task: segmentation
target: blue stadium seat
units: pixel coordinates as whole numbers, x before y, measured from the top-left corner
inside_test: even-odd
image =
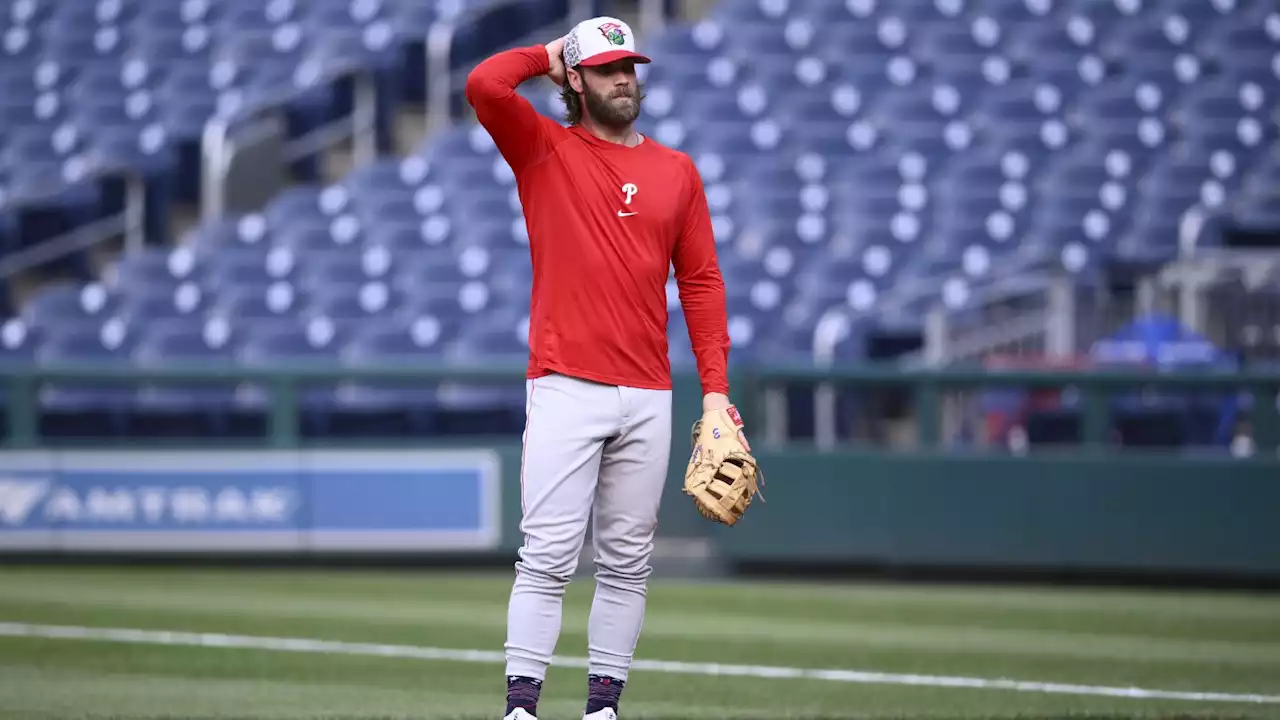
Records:
[[[131,289],[122,293],[116,314],[136,326],[147,327],[198,321],[212,303],[212,293],[195,282],[185,281],[172,286],[160,284]]]
[[[60,332],[62,328],[73,325],[79,327],[90,321],[100,321],[113,315],[121,296],[99,283],[83,285],[64,283],[55,285],[47,285],[25,302],[22,308],[22,319],[28,327]]]
[[[147,436],[224,436],[252,434],[252,429],[262,429],[266,407],[232,386],[203,384],[197,385],[166,384],[145,386],[138,389],[131,419],[131,432]],[[185,322],[160,325],[146,335],[133,350],[133,362],[142,367],[170,368],[192,366],[207,368],[228,367],[237,365],[236,349],[243,340],[241,332],[225,320],[216,319],[200,324]]]
[[[25,366],[35,359],[37,349],[41,343],[43,333],[39,329],[30,327],[30,325],[20,318],[9,318],[0,324],[0,366]]]
[[[39,404],[43,413],[42,432],[54,436],[92,436],[104,434],[113,435],[126,433],[135,395],[133,388],[51,384],[44,387],[39,396]],[[43,340],[35,351],[34,363],[42,366],[103,367],[128,365],[142,329],[116,317],[61,321],[47,329]]]
[[[910,334],[931,301],[963,305],[986,284],[1030,268],[1061,268],[1085,281],[1113,260],[1168,260],[1176,251],[1180,217],[1195,204],[1250,222],[1277,221],[1274,105],[1280,94],[1280,16],[1270,4],[1218,0],[721,0],[707,17],[643,40],[657,62],[642,69],[647,95],[641,130],[690,154],[703,177],[728,287],[735,363],[810,361],[818,322],[826,313],[847,314],[849,333],[835,346],[838,358],[864,358],[876,334]],[[337,358],[353,363],[520,360],[529,287],[528,244],[513,176],[482,127],[466,122],[427,137],[412,153],[356,167],[333,184],[307,173],[258,211],[201,222],[171,248],[130,251],[96,283],[50,287],[28,301],[6,327],[7,356],[52,361],[292,363]],[[384,104],[422,98],[422,44],[431,22],[461,5],[389,0],[89,0],[79,3],[14,0],[0,5],[0,249],[20,247],[116,206],[118,187],[81,181],[98,167],[127,167],[148,177],[149,232],[163,237],[168,207],[191,194],[193,151],[210,116],[268,97],[306,90],[287,110],[291,129],[307,129],[347,109],[348,87],[310,80],[353,65],[375,72]],[[377,383],[323,388],[310,395],[307,430],[358,434],[363,426],[418,433],[510,427],[522,411],[522,390],[422,384],[404,390]],[[191,431],[232,433],[263,422],[264,392],[153,388],[131,395],[78,395],[66,388],[46,398],[62,433],[75,431],[73,408],[88,407],[115,427],[160,430],[166,417]],[[460,31],[456,59],[481,56],[505,41],[500,27]],[[670,357],[678,367],[691,368],[686,329],[673,300]],[[519,89],[541,112],[559,118],[558,90],[540,81]],[[529,1],[498,13],[512,23],[554,18],[554,3]],[[7,202],[41,199],[48,213],[6,213]],[[886,301],[906,287],[924,288],[923,296],[902,307]]]

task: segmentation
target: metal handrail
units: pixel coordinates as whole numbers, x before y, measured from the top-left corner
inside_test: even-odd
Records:
[[[377,157],[376,121],[377,117],[377,95],[373,70],[356,63],[328,67],[326,73],[316,77],[313,83],[236,110],[230,114],[215,116],[206,123],[201,139],[204,172],[201,181],[201,216],[206,221],[220,218],[226,213],[225,192],[228,173],[235,154],[235,140],[266,133],[265,122],[285,106],[319,85],[334,83],[350,77],[354,82],[354,96],[351,114],[289,141],[285,147],[284,162],[293,162],[316,155],[349,137],[353,140],[355,163],[360,166],[372,163]]]
[[[0,211],[18,210],[34,206],[85,183],[114,178],[123,178],[126,183],[125,206],[120,213],[90,222],[26,248],[3,254],[0,258],[0,282],[43,265],[101,244],[119,234],[124,234],[126,251],[138,250],[145,245],[145,182],[139,175],[127,168],[105,166],[96,168],[73,181],[65,181],[43,189],[41,193],[23,198],[18,201],[0,202]]]

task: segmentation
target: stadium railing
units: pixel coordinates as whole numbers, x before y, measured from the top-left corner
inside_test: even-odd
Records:
[[[1023,452],[979,437],[990,417],[975,396],[1002,391],[1029,393],[1051,389],[1060,405],[1079,415],[1078,441],[1058,445],[1076,453],[1170,453],[1170,448],[1124,447],[1114,441],[1113,418],[1125,407],[1152,406],[1162,399],[1181,403],[1187,396],[1207,397],[1232,422],[1247,426],[1247,451],[1221,443],[1183,447],[1172,452],[1201,452],[1269,462],[1280,462],[1280,373],[1248,371],[1151,371],[1136,369],[1042,370],[971,368],[906,369],[895,367],[818,368],[805,366],[737,370],[732,377],[735,401],[752,420],[752,435],[763,448],[807,448],[819,452],[889,449],[890,444],[838,428],[834,409],[820,404],[814,408],[816,429],[812,442],[796,440],[788,430],[787,393],[827,388],[837,395],[854,396],[863,416],[878,414],[875,393],[892,393],[909,398],[912,441],[906,445],[912,452],[943,453],[969,449]],[[302,396],[307,385],[351,383],[410,386],[438,382],[517,385],[523,381],[523,366],[496,364],[261,368],[229,367],[12,367],[0,374],[7,401],[7,448],[23,449],[41,446],[39,393],[44,385],[108,387],[206,386],[251,384],[263,387],[271,398],[264,441],[269,447],[294,448],[301,442]],[[700,401],[697,376],[677,372],[675,379],[677,422],[683,422]],[[964,440],[954,395],[968,393],[967,420],[977,420]]]
[[[233,109],[208,120],[202,135],[201,217],[211,222],[233,212],[256,210],[288,184],[286,170],[291,164],[312,159],[350,140],[354,164],[359,167],[372,163],[378,155],[377,129],[379,106],[375,79],[377,68],[353,61],[347,64],[332,63],[309,74],[298,73],[307,81],[288,93]],[[286,141],[282,113],[289,103],[319,87],[350,79],[352,88],[351,114],[333,120],[298,137]]]
[[[1277,251],[1249,252],[1225,250],[1205,241],[1211,213],[1198,204],[1188,208],[1179,219],[1176,257],[1164,262],[1138,262],[1132,270],[1132,296],[1118,297],[1111,293],[1105,278],[1077,275],[1060,268],[1010,266],[997,271],[998,278],[972,290],[961,308],[950,308],[939,298],[928,310],[920,359],[935,363],[971,362],[991,353],[1040,353],[1063,356],[1080,351],[1134,318],[1159,310],[1172,311],[1193,330],[1205,332],[1203,289],[1225,270],[1264,263],[1269,269],[1280,263]],[[937,297],[936,281],[925,278],[893,288],[886,299],[886,305],[908,307],[924,298]]]
[[[124,187],[124,203],[121,212],[103,217],[25,248],[0,254],[0,285],[24,273],[87,250],[122,236],[125,251],[140,250],[146,242],[146,189],[144,177],[132,170],[103,162],[91,156],[85,156],[68,162],[60,182],[54,182],[34,192],[18,196],[0,194],[0,214],[38,208],[57,201],[58,196],[89,183],[120,179]]]

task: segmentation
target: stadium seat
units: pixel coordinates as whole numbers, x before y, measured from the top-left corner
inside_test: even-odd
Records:
[[[1064,269],[1087,283],[1113,260],[1165,261],[1176,254],[1180,217],[1196,204],[1258,222],[1277,220],[1275,126],[1269,115],[1280,94],[1280,15],[1263,3],[1109,0],[720,0],[705,17],[643,40],[655,62],[643,69],[647,95],[641,130],[692,155],[706,187],[721,261],[736,280],[728,290],[735,363],[812,361],[816,325],[826,313],[847,313],[853,329],[837,349],[841,357],[866,357],[876,333],[902,333],[913,312],[934,302],[965,304],[970,290],[1028,268]],[[309,175],[258,210],[200,222],[176,246],[127,253],[109,274],[83,285],[50,287],[30,300],[7,326],[6,357],[154,362],[178,359],[279,364],[340,359],[345,363],[519,361],[529,282],[527,239],[512,174],[483,129],[469,120],[433,134],[411,153],[358,166],[334,184]],[[57,196],[59,212],[82,219],[111,206],[113,197],[70,181],[98,163],[140,171],[148,180],[148,226],[158,233],[166,208],[192,194],[180,179],[198,173],[189,152],[212,114],[295,88],[306,73],[350,64],[375,70],[389,103],[411,98],[401,88],[421,85],[421,63],[407,55],[443,6],[402,0],[103,0],[68,3],[13,1],[0,25],[0,197],[36,198],[69,184],[81,189]],[[474,386],[395,388],[362,382],[308,394],[310,429],[357,434],[364,425],[414,432],[508,427],[521,411],[522,395]],[[186,413],[184,424],[230,432],[234,396],[182,390],[148,393],[142,423],[159,426],[163,412]],[[346,109],[341,89],[318,84],[289,107],[295,130],[313,126]],[[124,418],[118,396],[62,394],[45,400],[51,408],[91,407]],[[50,232],[25,216],[0,225],[1,247],[23,247]],[[482,28],[458,34],[458,58],[487,54],[503,33]],[[669,329],[671,362],[690,368],[687,334],[675,300]],[[520,90],[542,113],[560,117],[557,89],[539,80]],[[525,2],[503,11],[513,23],[553,17],[556,3]],[[1242,342],[1264,347],[1269,320],[1256,317]],[[906,307],[889,304],[909,287],[923,289]],[[71,337],[67,327],[99,329]]]

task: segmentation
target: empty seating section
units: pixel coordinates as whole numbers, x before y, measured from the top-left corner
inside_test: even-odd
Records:
[[[1280,226],[1275,110],[1280,99],[1280,11],[1273,3],[1238,0],[721,0],[705,18],[641,40],[655,62],[642,70],[647,92],[641,130],[692,155],[704,177],[723,263],[735,279],[728,289],[735,363],[805,361],[812,357],[816,324],[832,308],[845,308],[867,329],[918,325],[925,302],[962,304],[986,283],[1041,270],[1065,270],[1087,281],[1110,260],[1158,261],[1175,255],[1181,215],[1195,203],[1245,224]],[[282,193],[260,211],[202,224],[176,244],[125,256],[113,271],[88,283],[50,287],[15,312],[0,332],[0,357],[157,364],[188,360],[234,363],[524,360],[529,280],[527,241],[511,174],[482,128],[466,123],[429,137],[417,152],[355,169],[339,183],[306,182]],[[425,31],[432,3],[401,0],[106,0],[59,3],[1,0],[0,198],[38,194],[50,178],[73,178],[85,162],[111,161],[178,179],[174,192],[192,192],[190,159],[174,149],[195,141],[210,115],[299,80],[308,62],[356,58],[393,74],[407,72],[405,62],[381,60],[383,51]],[[422,422],[442,404],[461,407],[480,396],[433,391],[417,394],[365,386],[322,389],[314,402],[358,415],[363,409],[394,407],[405,422]],[[133,393],[127,403],[253,407],[255,394],[241,390]],[[120,396],[67,391],[44,398],[47,407],[118,407]],[[540,80],[521,89],[545,114],[562,112],[554,87]],[[670,331],[674,363],[691,365],[683,318],[674,311]],[[78,190],[63,203],[97,213],[95,192]],[[322,117],[334,111],[326,94],[303,106]],[[867,350],[855,333],[839,356],[860,358]]]
[[[217,113],[229,114],[252,105],[257,97],[280,97],[294,85],[304,89],[336,67],[359,63],[393,70],[396,64],[382,61],[379,55],[425,31],[431,13],[408,10],[432,3],[397,3],[386,0],[89,0],[53,3],[49,0],[0,0],[0,181],[7,207],[47,198],[100,165],[131,168],[150,176],[168,176],[188,200],[195,200],[198,156],[194,149],[207,121]],[[298,105],[303,120],[323,121],[340,109],[322,87]],[[84,184],[74,187],[82,209],[92,212],[100,198]]]
[[[119,193],[87,180],[98,170],[128,169],[149,179],[149,237],[163,239],[169,202],[197,200],[200,166],[199,140],[207,122],[214,116],[232,117],[261,103],[287,100],[288,129],[296,135],[348,114],[351,104],[350,84],[339,78],[356,67],[374,70],[380,98],[379,146],[390,149],[390,118],[400,101],[423,102],[425,81],[423,46],[432,23],[484,4],[451,0],[0,0],[0,228],[0,252],[26,247],[120,208]],[[563,10],[564,1],[524,2],[508,20],[541,25]],[[456,44],[461,55],[476,55],[494,41],[481,32],[461,37]],[[316,167],[299,162],[303,179],[316,179]]]
[[[969,282],[1049,264],[1082,274],[1110,258],[1164,259],[1175,248],[1178,218],[1194,201],[1264,223],[1278,218],[1273,186],[1251,192],[1250,177],[1273,172],[1276,160],[1267,151],[1276,137],[1272,113],[1280,86],[1280,17],[1269,3],[1234,4],[1207,0],[1184,2],[1001,0],[861,1],[722,3],[712,19],[660,39],[648,84],[653,132],[698,157],[724,194],[723,243],[752,240],[741,231],[767,224],[776,230],[765,244],[823,248],[819,262],[847,286],[846,268],[827,263],[832,244],[846,243],[861,255],[863,272],[890,284],[921,276],[955,275]]]

